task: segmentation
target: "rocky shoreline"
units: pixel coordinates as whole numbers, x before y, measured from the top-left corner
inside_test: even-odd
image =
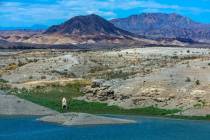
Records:
[[[45,116],[40,118],[37,120],[48,122],[56,123],[64,125],[81,125],[110,124],[120,124],[135,123],[135,121],[131,120],[120,119],[107,117],[99,116],[83,113],[61,113],[54,111],[50,109],[19,98],[13,95],[8,95],[6,94],[2,91],[0,91],[0,115],[14,115],[12,116],[21,115],[27,115],[32,116],[30,115],[37,116]]]

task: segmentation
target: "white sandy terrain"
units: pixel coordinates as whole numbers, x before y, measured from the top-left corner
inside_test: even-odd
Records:
[[[0,115],[39,115],[44,115],[57,114],[57,112],[50,109],[33,103],[19,98],[13,95],[7,95],[1,91],[0,92]]]
[[[83,113],[65,113],[63,114],[59,114],[47,116],[40,118],[39,120],[47,122],[56,123],[58,123],[64,125],[91,125],[108,124],[120,124],[135,123],[135,121],[131,120],[122,119],[114,118],[99,116]]]

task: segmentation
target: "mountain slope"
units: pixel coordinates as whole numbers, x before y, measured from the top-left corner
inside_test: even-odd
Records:
[[[113,24],[99,16],[94,14],[90,14],[92,15],[82,16],[78,16],[74,17],[60,25],[55,25],[46,30],[45,34],[51,34],[70,35],[75,35],[82,36],[80,35],[89,36],[97,35],[116,36],[133,36],[133,34],[118,28],[113,25]]]
[[[188,18],[177,14],[173,14],[153,13],[142,13],[144,14],[134,15],[130,16],[126,18],[114,19],[109,22],[113,23],[116,26],[120,28],[131,32],[136,34],[154,38],[176,38],[191,39],[195,41],[204,41],[202,42],[210,41],[210,25],[206,24],[202,24],[197,22],[195,22]]]

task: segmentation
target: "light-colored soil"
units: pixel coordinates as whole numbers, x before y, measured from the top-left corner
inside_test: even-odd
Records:
[[[40,118],[39,120],[47,122],[56,123],[58,123],[64,125],[91,125],[108,124],[122,124],[135,123],[135,121],[131,120],[122,119],[114,118],[99,116],[83,113],[65,113],[63,114],[59,114],[47,116]]]
[[[0,115],[39,115],[46,115],[55,114],[59,113],[48,108],[35,104],[28,101],[24,100],[12,95],[8,95],[6,94],[2,91],[0,91]]]

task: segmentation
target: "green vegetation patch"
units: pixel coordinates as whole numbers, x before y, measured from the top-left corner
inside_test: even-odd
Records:
[[[188,116],[176,115],[172,115],[170,116],[171,118],[182,119],[195,120],[210,120],[210,115],[202,116]]]
[[[61,101],[63,97],[64,97],[69,100],[72,100],[72,98],[77,97],[82,95],[82,93],[80,91],[80,87],[83,86],[81,83],[72,83],[74,84],[69,84],[65,86],[54,85],[46,87],[40,87],[30,90],[28,90],[24,89],[18,92],[20,94],[16,94],[18,97],[23,98],[25,99],[41,105],[51,108],[58,111],[62,112],[61,107]]]
[[[117,106],[108,106],[108,105],[104,103],[94,102],[89,102],[78,100],[72,99],[83,95],[84,94],[80,92],[80,87],[84,86],[79,83],[75,83],[73,84],[69,84],[65,86],[55,86],[57,85],[46,87],[38,88],[31,90],[25,90],[27,89],[21,90],[18,95],[17,93],[16,95],[21,98],[34,102],[34,103],[42,105],[58,111],[63,112],[61,108],[61,101],[64,96],[68,101],[68,105],[69,107],[67,111],[68,112],[80,112],[96,114],[114,114],[135,115],[147,115],[162,116],[179,112],[179,110],[171,110],[159,109],[154,107],[150,107],[134,109],[123,109]]]
[[[5,80],[0,78],[0,83],[7,83],[9,82]]]
[[[105,103],[93,102],[89,102],[77,100],[72,100],[72,101],[70,104],[70,111],[78,112],[82,112],[96,114],[115,114],[132,115],[140,115],[157,116],[162,116],[179,112],[179,110],[169,110],[161,109],[153,107],[140,108],[134,109],[124,109],[117,106],[109,106]]]
[[[10,86],[8,85],[8,81],[5,80],[0,78],[0,90],[5,90],[10,89]]]

